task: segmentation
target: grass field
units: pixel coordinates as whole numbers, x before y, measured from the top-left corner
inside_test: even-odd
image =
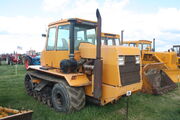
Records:
[[[26,71],[22,65],[17,66],[17,76],[15,70],[15,66],[2,65],[0,68],[0,105],[17,109],[31,109],[34,111],[33,116],[33,120],[125,120],[126,98],[122,97],[116,104],[109,104],[103,107],[99,106],[89,103],[86,104],[85,108],[80,111],[74,113],[68,114],[60,113],[56,112],[52,109],[41,103],[35,100],[31,96],[26,95],[24,87],[24,75]],[[180,120],[180,87],[173,91],[172,91],[165,95],[161,96],[156,96],[139,93],[133,94],[129,99],[129,120]]]

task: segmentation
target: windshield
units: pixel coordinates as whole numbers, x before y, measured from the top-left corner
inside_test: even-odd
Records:
[[[151,49],[151,45],[149,44],[143,44],[141,51],[142,50],[150,50]]]
[[[57,50],[68,50],[69,42],[69,33],[70,35],[69,31],[70,27],[69,25],[62,25],[64,26],[60,26],[58,27],[58,31],[57,46]]]
[[[115,42],[116,46],[120,45],[120,42],[119,44],[120,40],[121,39],[115,39]]]
[[[180,47],[174,47],[174,51],[179,54],[180,52]]]
[[[111,45],[109,46],[113,45],[113,39],[108,39],[107,43],[108,42],[107,46],[108,45]]]
[[[96,32],[95,27],[82,25],[76,25],[74,29],[74,34],[75,46],[75,50],[78,50],[79,48],[80,43],[85,43],[83,42],[94,44],[96,43]]]
[[[105,37],[101,37],[102,46],[103,45],[108,45],[112,46],[113,45],[117,46],[120,45],[119,41],[121,40],[113,38]]]
[[[136,47],[136,44],[134,43],[130,43],[129,46],[132,47]]]

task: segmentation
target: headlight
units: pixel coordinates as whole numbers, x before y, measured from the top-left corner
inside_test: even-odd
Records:
[[[121,66],[121,65],[125,65],[125,57],[123,56],[119,56],[118,60],[118,64]]]
[[[140,56],[135,56],[136,64],[140,64]]]

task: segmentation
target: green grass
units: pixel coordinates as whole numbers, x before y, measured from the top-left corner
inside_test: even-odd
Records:
[[[19,65],[17,68],[17,76],[15,70],[15,66],[2,65],[0,68],[0,105],[2,106],[9,107],[17,109],[30,109],[34,111],[33,116],[33,120],[89,120],[125,120],[126,98],[122,97],[116,104],[109,104],[105,106],[99,106],[89,103],[86,104],[85,108],[77,112],[71,113],[69,114],[59,113],[45,105],[35,100],[29,96],[25,93],[24,84],[24,78],[25,70],[23,66]],[[129,99],[129,120],[180,120],[180,88],[175,89],[177,90],[172,91],[165,95],[161,96],[155,96],[146,94],[138,93],[132,95]]]

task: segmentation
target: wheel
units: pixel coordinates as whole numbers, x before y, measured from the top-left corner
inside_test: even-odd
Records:
[[[25,81],[24,82],[26,91],[28,95],[33,96],[33,84],[31,80],[31,78],[29,74],[26,74],[25,77]]]
[[[52,102],[53,106],[55,109],[56,110],[60,112],[68,112],[66,113],[72,112],[76,110],[79,110],[83,108],[85,104],[85,95],[83,87],[72,87],[68,85],[65,81],[60,81],[59,83],[55,84],[52,90]]]

